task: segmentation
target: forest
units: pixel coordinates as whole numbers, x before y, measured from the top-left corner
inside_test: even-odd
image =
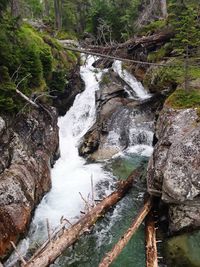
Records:
[[[200,85],[200,0],[0,0],[0,206],[0,267],[29,266],[45,266],[94,267],[130,267],[200,267],[199,241],[200,237]]]

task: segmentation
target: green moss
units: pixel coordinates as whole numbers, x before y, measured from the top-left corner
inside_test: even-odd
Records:
[[[46,80],[49,80],[50,79],[53,67],[53,58],[50,47],[43,47],[40,52],[40,58],[42,65],[43,69],[43,73]]]
[[[110,79],[110,78],[109,74],[105,73],[102,78],[101,83],[101,84],[105,85],[109,84],[111,80]]]
[[[10,21],[0,22],[0,66],[1,70],[0,83],[1,96],[0,97],[0,111],[10,110],[12,111],[19,110],[24,103],[23,99],[18,100],[17,96],[17,102],[12,99],[16,98],[13,89],[16,84],[20,82],[20,86],[19,89],[29,97],[32,93],[40,92],[46,90],[54,91],[53,90],[63,91],[65,87],[68,75],[77,63],[78,55],[72,52],[65,51],[61,44],[55,39],[43,33],[39,33],[28,24],[22,24],[21,27],[14,27],[12,20]]]
[[[56,38],[60,40],[69,40],[67,39],[77,40],[77,39],[74,33],[64,31],[60,31],[56,34]]]
[[[177,89],[166,101],[166,105],[176,109],[191,108],[200,108],[200,90],[191,90],[188,92],[187,92],[183,89]]]

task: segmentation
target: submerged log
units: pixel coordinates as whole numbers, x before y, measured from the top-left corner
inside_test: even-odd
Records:
[[[156,241],[156,233],[155,224],[152,212],[152,210],[147,217],[146,220],[146,267],[158,267],[157,246]]]
[[[73,225],[68,229],[63,228],[59,231],[54,239],[51,239],[51,242],[48,242],[42,250],[40,248],[33,256],[24,266],[29,267],[43,267],[47,266],[56,260],[62,253],[65,249],[69,247],[73,244],[86,232],[88,232],[88,229],[93,226],[96,222],[107,210],[118,202],[127,192],[132,186],[134,180],[141,175],[142,167],[140,167],[135,170],[132,173],[128,178],[128,179],[119,183],[118,189],[108,196],[93,208]]]
[[[103,259],[99,265],[99,267],[106,267],[110,266],[113,262],[119,255],[123,249],[128,243],[143,221],[151,209],[152,205],[152,203],[151,196],[145,203],[143,207],[140,210],[137,216],[134,220],[131,226],[120,239],[118,242],[112,249]]]

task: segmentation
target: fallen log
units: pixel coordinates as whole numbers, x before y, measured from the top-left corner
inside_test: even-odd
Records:
[[[64,228],[59,231],[54,239],[51,239],[51,242],[48,242],[42,250],[40,248],[32,257],[24,266],[29,267],[44,267],[55,261],[62,253],[65,249],[69,247],[76,241],[86,232],[88,232],[88,229],[93,226],[96,222],[107,210],[118,202],[127,192],[132,186],[134,180],[141,175],[142,167],[140,167],[134,170],[127,180],[120,182],[118,186],[118,189],[108,196],[93,208],[73,225],[68,229]]]
[[[101,53],[94,52],[91,50],[86,50],[78,48],[69,47],[65,47],[66,50],[68,50],[85,54],[92,55],[102,58],[104,58],[110,60],[118,60],[124,62],[136,64],[146,65],[150,66],[154,66],[167,67],[167,68],[172,67],[180,67],[180,65],[169,64],[155,63],[145,61],[135,60],[127,58],[126,58],[115,56],[110,55]]]
[[[104,53],[109,52],[109,55],[111,51],[117,51],[118,54],[118,49],[122,49],[126,48],[126,49],[130,48],[135,49],[139,46],[148,47],[148,46],[152,46],[153,44],[164,43],[169,40],[174,36],[174,32],[170,31],[165,31],[163,32],[162,32],[148,36],[138,37],[132,38],[123,43],[116,44],[108,46],[102,46],[92,45],[88,46],[87,44],[87,49],[89,49],[94,52],[102,52]]]
[[[119,255],[123,249],[128,243],[133,235],[139,227],[151,209],[152,205],[152,203],[151,196],[145,203],[143,207],[140,210],[137,216],[134,220],[131,226],[120,239],[118,242],[112,249],[103,259],[99,265],[99,267],[106,267],[110,266],[113,262]]]
[[[146,219],[146,256],[146,267],[158,267],[158,261],[157,250],[156,237],[156,233],[155,224],[152,212],[152,210],[148,215]]]

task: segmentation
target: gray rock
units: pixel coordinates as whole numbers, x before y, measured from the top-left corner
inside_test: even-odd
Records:
[[[45,107],[49,109],[51,116],[43,111],[34,110],[28,114],[23,114],[15,119],[15,121],[8,121],[10,126],[5,130],[1,131],[2,135],[0,141],[0,149],[1,153],[0,164],[0,258],[4,258],[9,253],[11,249],[10,241],[17,242],[21,236],[25,233],[30,222],[32,213],[34,209],[46,192],[48,192],[51,186],[50,171],[50,163],[53,163],[56,154],[58,149],[58,137],[57,114],[54,108]],[[5,125],[0,119],[0,124],[4,129]]]
[[[196,109],[176,110],[166,107],[162,111],[157,122],[156,131],[156,136],[158,140],[148,166],[147,178],[148,190],[151,194],[160,195],[163,201],[169,204],[170,208],[170,215],[171,229],[177,231],[187,226],[195,226],[199,225],[200,219],[199,214],[197,217],[196,208],[192,208],[192,202],[189,207],[187,201],[193,202],[200,193],[200,124]],[[190,213],[185,211],[189,209]],[[182,224],[178,223],[180,220]]]

